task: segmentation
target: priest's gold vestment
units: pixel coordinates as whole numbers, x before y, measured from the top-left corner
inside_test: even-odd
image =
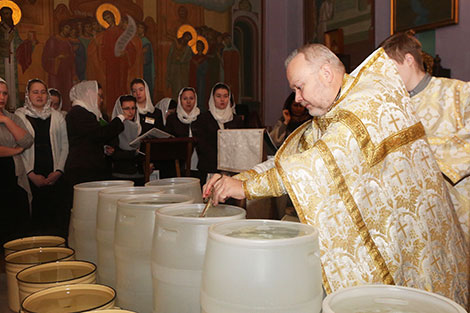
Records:
[[[448,179],[448,188],[460,222],[466,238],[467,243],[470,243],[470,83],[452,79],[432,77],[427,86],[411,98],[415,113],[422,123],[435,158],[442,172]]]
[[[243,188],[248,199],[289,194],[301,221],[317,227],[319,235],[324,288],[329,293],[344,287],[375,283],[393,284],[418,288],[438,293],[450,298],[466,307],[468,295],[468,282],[467,247],[444,181],[426,138],[424,129],[413,113],[407,92],[392,61],[379,49],[365,61],[351,76],[345,75],[339,98],[327,114],[303,125],[290,135],[278,152],[270,166],[269,161],[234,177],[243,180]]]

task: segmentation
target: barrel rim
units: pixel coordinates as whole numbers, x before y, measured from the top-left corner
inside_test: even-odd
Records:
[[[125,197],[121,198],[117,201],[117,209],[123,208],[127,208],[130,206],[137,209],[147,209],[154,210],[163,206],[171,206],[175,205],[188,203],[192,203],[193,199],[189,195],[175,194],[166,194],[146,194],[130,196]],[[181,199],[185,200],[181,202],[176,202],[165,204],[160,204],[156,205],[137,203],[132,203],[132,201],[137,200],[140,202],[144,201],[148,201],[162,199],[166,198],[172,198]]]
[[[54,262],[66,259],[71,257],[75,255],[75,250],[69,247],[48,247],[40,248],[42,247],[38,248],[34,248],[22,250],[15,252],[12,253],[5,256],[5,263],[11,264],[14,265],[27,265],[29,264],[34,265],[47,263]],[[31,250],[39,250],[37,251],[46,250],[50,250],[53,249],[65,249],[71,251],[72,253],[66,256],[62,257],[57,260],[41,262],[29,263],[24,263],[12,262],[10,259],[14,257],[18,256],[18,254],[25,254],[29,252],[31,252]]]
[[[30,311],[24,308],[24,303],[32,296],[36,297],[51,290],[56,291],[52,289],[62,290],[67,287],[67,290],[83,288],[87,287],[97,289],[96,287],[103,287],[107,288],[112,291],[113,297],[108,301],[98,306],[84,310],[80,311],[68,312],[71,313],[77,313],[86,312],[98,309],[101,307],[108,305],[114,301],[115,301],[117,295],[116,290],[112,287],[107,285],[101,284],[72,284],[68,285],[56,286],[43,289],[36,292],[25,297],[21,303],[21,308],[22,312],[27,313],[39,313],[41,312]]]
[[[160,194],[164,192],[152,186],[123,186],[121,187],[116,187],[106,188],[98,192],[99,197],[110,198],[114,198],[116,194],[125,191],[133,191],[138,190],[147,191],[153,191],[157,193],[155,194]],[[140,195],[140,193],[138,193],[134,194],[124,195],[124,197],[129,196],[136,195]],[[149,193],[141,193],[144,194],[151,194]]]
[[[183,203],[179,204],[160,208],[155,211],[156,219],[160,218],[169,221],[176,221],[188,223],[206,224],[213,224],[218,221],[222,221],[231,220],[237,219],[237,220],[246,218],[246,210],[240,207],[232,205],[222,204],[218,205],[226,208],[230,208],[239,212],[233,215],[223,216],[212,216],[198,217],[178,216],[167,213],[177,210],[181,210],[187,208],[197,208],[200,214],[206,205],[203,203]]]
[[[427,296],[431,296],[443,304],[449,305],[458,311],[455,313],[466,313],[467,311],[459,304],[451,299],[438,294],[416,288],[394,285],[374,284],[370,285],[355,286],[343,288],[332,293],[326,296],[322,303],[323,312],[325,312],[325,306],[331,311],[333,310],[330,304],[338,297],[342,297],[346,296],[347,300],[347,294],[356,291],[361,290],[368,291],[363,296],[370,298],[374,295],[371,292],[379,290],[383,290],[382,293],[386,291],[389,296],[391,291],[401,292],[405,292],[401,296],[412,293]]]
[[[97,267],[94,263],[84,260],[64,260],[60,261],[56,261],[48,262],[31,266],[21,270],[16,274],[17,281],[26,284],[30,284],[39,285],[44,284],[61,283],[74,280],[83,278],[97,272]],[[76,263],[74,264],[85,263],[92,265],[93,269],[89,272],[80,276],[64,280],[60,280],[44,282],[36,282],[26,281],[20,278],[20,274],[27,275],[23,273],[39,268],[37,267],[45,267],[50,266],[54,263],[59,264],[69,264]]]
[[[260,246],[276,246],[288,244],[298,244],[314,240],[318,243],[319,234],[318,229],[310,225],[296,222],[274,220],[262,219],[244,219],[240,220],[232,220],[219,223],[210,226],[208,232],[208,240],[212,239],[218,242],[222,242],[227,244],[242,245],[246,247],[253,246],[259,247]],[[256,224],[281,224],[304,228],[309,230],[309,233],[301,236],[289,238],[269,239],[254,239],[234,237],[230,237],[217,232],[216,229],[233,223]]]
[[[73,186],[74,191],[75,190],[98,190],[106,188],[110,188],[118,186],[133,186],[134,182],[130,180],[102,180],[100,181],[93,181],[80,183]],[[95,188],[91,186],[96,185]],[[125,184],[130,184],[131,185],[127,185]],[[99,185],[99,184],[103,184],[104,185]]]
[[[38,238],[42,238],[44,239],[48,238],[53,239],[59,239],[62,241],[56,245],[52,246],[43,246],[46,247],[56,247],[62,245],[60,244],[65,244],[66,239],[62,237],[58,236],[50,235],[46,235],[44,236],[34,236],[19,238],[11,240],[3,244],[3,248],[6,249],[13,251],[21,251],[26,249],[15,249],[14,247],[10,246],[9,246],[21,241],[26,240]],[[35,247],[38,248],[40,247]]]
[[[189,177],[173,177],[171,178],[165,178],[157,180],[150,181],[145,184],[145,186],[160,187],[158,188],[165,187],[172,187],[179,186],[192,185],[196,184],[200,189],[200,180],[199,178]],[[162,183],[169,182],[174,179],[183,181],[186,180],[185,182],[180,182],[172,183],[167,185],[163,184],[161,185],[157,183],[160,182],[164,182]]]

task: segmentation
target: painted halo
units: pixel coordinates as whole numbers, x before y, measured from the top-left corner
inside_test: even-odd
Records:
[[[18,5],[14,2],[10,0],[0,0],[0,9],[4,7],[8,7],[12,9],[13,12],[12,17],[14,25],[17,25],[21,19],[22,15],[21,10]],[[0,20],[1,22],[1,18],[0,16]]]
[[[118,8],[112,4],[108,3],[103,3],[97,8],[96,13],[96,18],[98,22],[102,27],[107,28],[109,27],[109,24],[104,20],[103,16],[103,12],[105,11],[109,11],[113,14],[115,19],[116,25],[119,25],[121,20],[121,16],[120,12]]]
[[[191,34],[192,38],[188,43],[189,46],[194,46],[197,40],[197,33],[195,29],[191,25],[185,24],[180,26],[177,32],[177,37],[178,39],[182,37],[185,32],[189,32]]]
[[[207,41],[205,37],[201,36],[197,36],[197,39],[195,44],[191,46],[191,48],[194,54],[197,54],[197,42],[200,41],[204,44],[204,47],[203,54],[206,55],[208,51],[209,46]]]

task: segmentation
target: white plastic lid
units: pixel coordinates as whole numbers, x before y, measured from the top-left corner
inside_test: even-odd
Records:
[[[313,240],[317,240],[318,234],[317,230],[312,226],[300,223],[292,222],[269,220],[254,220],[241,220],[224,222],[213,225],[209,228],[209,237],[217,241],[221,241],[225,243],[245,245],[279,245],[301,243]]]
[[[429,292],[418,289],[400,286],[384,285],[366,285],[341,289],[329,295],[324,299],[322,307],[324,313],[466,313],[466,310],[453,301],[445,297]]]

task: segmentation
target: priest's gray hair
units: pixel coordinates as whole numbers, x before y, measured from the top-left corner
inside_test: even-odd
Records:
[[[324,64],[330,64],[336,68],[344,73],[345,72],[345,68],[343,64],[339,59],[330,49],[325,46],[321,44],[308,44],[304,46],[295,50],[286,58],[285,63],[286,68],[293,59],[299,54],[304,54],[306,60],[312,65],[317,68]]]

